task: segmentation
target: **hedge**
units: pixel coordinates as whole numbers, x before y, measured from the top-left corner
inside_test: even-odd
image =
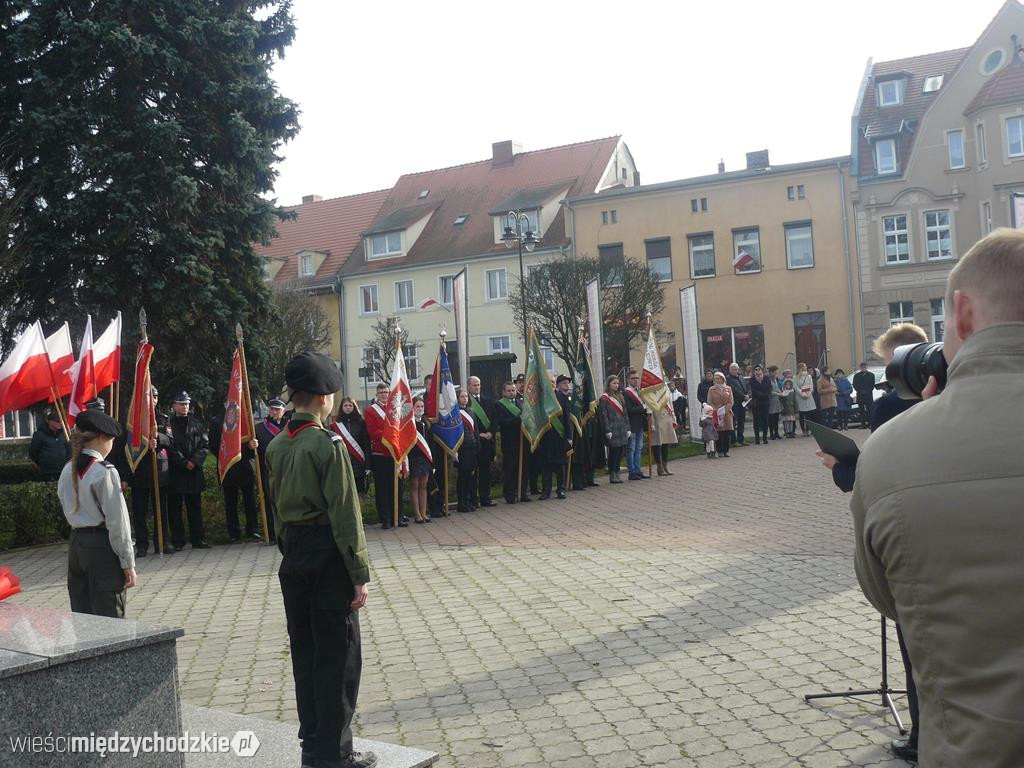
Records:
[[[36,465],[27,460],[11,460],[0,462],[0,485],[8,485],[29,482],[38,482],[40,477],[40,472]]]

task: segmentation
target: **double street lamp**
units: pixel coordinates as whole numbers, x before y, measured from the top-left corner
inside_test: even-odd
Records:
[[[523,256],[524,247],[527,252],[533,252],[540,241],[537,235],[530,227],[529,217],[521,211],[509,211],[506,218],[506,225],[501,239],[508,249],[518,246],[520,281],[520,293],[524,347],[525,351],[523,372],[525,372],[529,356],[529,348],[526,303],[526,286]]]

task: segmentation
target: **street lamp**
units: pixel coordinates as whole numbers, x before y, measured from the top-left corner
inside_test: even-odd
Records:
[[[501,239],[507,248],[511,249],[514,245],[518,246],[520,281],[520,292],[524,348],[525,352],[524,361],[524,373],[529,357],[526,303],[526,285],[523,258],[523,249],[532,253],[540,241],[536,234],[530,228],[529,216],[520,211],[509,211],[506,218],[506,225]],[[511,227],[514,221],[516,228]]]

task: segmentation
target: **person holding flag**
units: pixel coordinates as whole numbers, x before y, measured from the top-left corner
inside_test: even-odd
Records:
[[[492,399],[481,395],[481,380],[475,376],[470,376],[467,381],[468,393],[468,408],[472,413],[478,428],[479,446],[477,457],[477,489],[473,496],[473,506],[486,507],[496,506],[491,499],[491,467],[496,455],[496,439],[497,427],[495,410],[497,403]]]
[[[64,466],[70,458],[71,452],[70,446],[64,435],[63,425],[59,413],[54,409],[50,409],[46,414],[42,423],[33,434],[28,453],[30,460],[39,468],[41,482],[56,482]]]
[[[456,460],[458,465],[457,494],[457,511],[466,513],[477,510],[475,499],[477,492],[477,476],[480,445],[480,425],[471,408],[469,391],[459,389],[458,396],[459,412],[463,422],[463,437]]]
[[[675,412],[672,407],[671,394],[666,383],[662,366],[652,327],[649,330],[640,382],[640,396],[649,409],[651,414],[649,438],[658,476],[666,476],[672,474],[668,467],[668,458],[669,446],[677,443]]]
[[[192,549],[210,549],[211,545],[204,540],[204,529],[201,508],[201,495],[205,487],[203,465],[209,452],[209,442],[206,427],[201,421],[190,414],[191,396],[185,391],[181,391],[174,397],[173,406],[174,411],[168,423],[167,430],[172,442],[169,453],[170,469],[170,486],[168,496],[168,513],[174,550],[179,551],[185,547],[185,529],[182,511],[183,504],[187,511],[189,533]]]
[[[396,341],[395,356],[392,370],[391,383],[384,408],[385,420],[381,442],[390,454],[395,469],[391,481],[392,494],[391,524],[397,527],[404,527],[408,524],[400,519],[398,487],[399,469],[405,465],[405,461],[417,442],[417,430],[414,422],[412,396],[403,353],[400,343]]]
[[[506,382],[503,386],[503,396],[496,405],[494,422],[499,431],[502,451],[502,484],[503,496],[507,504],[531,501],[527,489],[526,478],[522,471],[520,458],[524,443],[521,427],[521,408],[516,402],[517,388],[513,382]]]
[[[572,490],[581,490],[598,485],[594,480],[594,470],[601,462],[603,449],[595,417],[598,401],[597,389],[589,353],[582,335],[581,327],[577,348],[576,361],[573,372],[571,406],[571,421],[574,437],[571,464]]]
[[[435,480],[440,490],[440,497],[434,507],[447,516],[448,510],[448,458],[457,458],[464,434],[464,425],[460,412],[455,388],[449,365],[443,331],[433,374],[426,379],[428,386],[425,397],[425,411],[433,440]],[[427,403],[431,404],[430,408],[426,407]]]
[[[555,381],[554,393],[561,410],[550,422],[551,427],[541,438],[539,449],[542,466],[542,492],[539,499],[546,500],[550,498],[552,486],[552,474],[556,479],[556,499],[563,500],[567,497],[565,492],[569,454],[572,448],[572,427],[570,419],[571,403],[569,395],[569,388],[571,381],[568,376],[559,375]]]
[[[416,525],[431,522],[427,499],[427,484],[433,468],[433,452],[428,441],[429,427],[425,418],[424,397],[417,396],[413,400],[413,415],[417,434],[415,445],[408,456],[409,492]]]
[[[370,460],[374,479],[375,503],[382,529],[386,530],[392,528],[393,511],[395,503],[394,489],[395,463],[387,447],[383,442],[388,418],[385,410],[388,400],[389,389],[387,384],[381,383],[376,386],[375,400],[367,409],[365,416],[365,423],[371,450]],[[403,518],[399,522],[400,527],[407,524]]]
[[[541,460],[547,462],[544,472],[544,490],[541,494],[540,499],[549,498],[551,489],[550,468],[554,464],[554,471],[559,474],[559,484],[562,488],[559,498],[565,498],[564,487],[564,470],[567,459],[567,451],[565,421],[566,416],[555,392],[553,380],[546,369],[536,336],[531,328],[529,335],[529,359],[523,388],[522,431],[530,450]],[[548,432],[553,430],[554,435],[548,438],[542,449],[542,440]]]

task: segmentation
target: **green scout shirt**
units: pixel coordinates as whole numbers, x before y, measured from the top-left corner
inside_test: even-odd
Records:
[[[319,419],[308,413],[296,412],[282,433],[268,445],[266,452],[269,487],[275,510],[275,527],[278,538],[283,535],[285,525],[313,520],[322,513],[328,516],[336,543],[353,584],[360,585],[369,582],[369,563],[362,521],[361,509],[350,461],[340,438],[325,429]]]

